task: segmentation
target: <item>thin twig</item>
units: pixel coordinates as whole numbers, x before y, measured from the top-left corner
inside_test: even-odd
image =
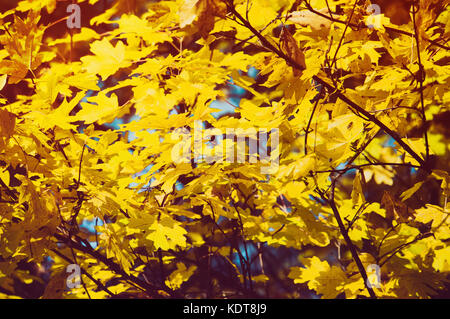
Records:
[[[242,220],[241,215],[234,204],[235,203],[232,203],[233,207],[237,213],[239,222],[241,237],[243,244],[246,256],[247,257],[243,260],[246,264],[247,276],[248,274],[249,279],[250,291],[254,290],[253,289],[251,271],[251,266],[250,259],[247,248],[247,244],[244,235],[244,229]]]
[[[244,288],[246,291],[245,281],[246,277],[245,275],[246,271],[244,267],[245,265],[246,267],[246,263],[241,261],[245,261],[245,259],[240,250],[238,246],[239,245],[235,245],[222,228],[217,222],[216,223],[215,217],[216,219],[214,209],[212,205],[209,201],[205,200],[203,200],[207,203],[211,210],[212,216],[212,221],[214,224],[219,230],[223,235],[230,245],[230,247],[236,249],[239,258],[241,262],[242,272],[243,277],[244,275]]]
[[[81,174],[81,168],[82,164],[83,156],[86,146],[86,144],[84,144],[83,147],[79,162],[79,168],[77,184],[77,188],[78,188],[80,184]]]
[[[98,280],[93,277],[85,270],[80,266],[80,269],[83,274],[84,274],[96,284],[98,288],[99,288],[107,293],[111,296],[113,297],[116,295],[113,293]],[[58,251],[54,249],[52,249],[53,252],[71,264],[75,263],[75,262],[71,260],[71,259]]]
[[[85,283],[82,277],[83,276],[80,276],[80,280],[83,287],[89,299],[92,299],[87,288]],[[71,252],[73,257],[74,262],[71,263],[79,266],[81,270],[81,267],[78,262],[76,256],[76,255],[72,247],[70,247]]]
[[[92,248],[89,243],[82,242],[86,244],[81,244],[82,239],[75,235],[71,236],[70,238],[56,232],[53,236],[58,240],[73,248],[85,253],[96,259],[106,265],[112,271],[121,276],[126,280],[130,281],[139,286],[145,289],[145,293],[152,298],[161,298],[161,295],[157,292],[160,290],[164,291],[168,295],[175,298],[180,297],[178,293],[174,291],[166,289],[163,287],[158,287],[148,283],[132,275],[125,272],[119,264],[115,263],[112,259],[108,258]],[[76,242],[74,239],[80,240]]]
[[[343,21],[335,18],[331,18],[327,15],[314,9],[309,3],[305,1],[305,4],[308,10],[316,14],[333,22],[344,24],[348,23],[346,22],[348,21]],[[383,26],[385,30],[409,36],[410,37],[414,37],[413,33],[399,29],[387,26]],[[450,50],[450,47],[441,44],[434,40],[429,39],[425,38],[429,43],[436,46],[446,50]],[[368,26],[364,25],[358,25],[350,23],[349,26],[351,27],[363,29],[369,28]]]
[[[365,116],[367,120],[377,125],[390,136],[408,153],[418,162],[424,167],[425,162],[409,145],[404,142],[397,132],[393,131],[390,129],[376,117],[348,98],[338,89],[321,78],[316,75],[313,76],[313,80],[323,85],[328,90],[335,93],[334,94],[348,105],[350,109]],[[242,24],[258,37],[262,44],[283,59],[290,65],[300,70],[304,68],[291,58],[275,47],[263,36],[247,21],[237,12],[233,5],[229,5],[228,7],[231,13],[232,13],[240,20]]]
[[[394,231],[397,226],[402,225],[400,224],[401,223],[397,224],[388,230],[380,242],[377,247],[377,255],[381,254],[380,253],[381,247],[383,243],[388,236],[392,231]],[[377,257],[377,264],[379,261],[379,257]]]
[[[421,111],[422,117],[422,127],[424,131],[424,135],[426,151],[426,162],[429,158],[429,146],[428,135],[426,125],[426,118],[424,102],[423,85],[425,78],[425,73],[424,68],[421,61],[419,38],[417,30],[416,19],[415,17],[417,12],[415,8],[415,4],[412,4],[412,13],[414,29],[414,37],[416,42],[418,62],[419,66],[419,77],[418,81],[420,86],[419,90],[420,94]]]
[[[431,233],[424,233],[426,234],[421,234],[417,235],[414,239],[399,246],[393,250],[389,252],[387,252],[381,256],[380,255],[379,260],[388,255],[390,255],[382,262],[381,262],[379,266],[381,267],[389,260],[399,252],[408,246],[420,240],[434,235]]]
[[[334,55],[333,59],[331,63],[331,68],[333,68],[333,67],[336,62],[337,55],[340,48],[345,37],[346,32],[348,28],[352,18],[358,2],[358,0],[355,0],[352,10],[344,29]]]
[[[408,163],[364,163],[366,164],[355,165],[351,165],[347,167],[341,169],[321,170],[315,171],[315,173],[344,173],[348,171],[348,170],[359,169],[363,167],[372,166],[399,166],[415,168],[420,168],[420,166],[415,165]]]
[[[306,156],[307,154],[307,140],[311,123],[315,112],[319,102],[321,98],[321,96],[323,89],[321,89],[318,95],[309,119],[305,132],[304,147],[304,152]]]
[[[356,221],[359,217],[365,210],[369,205],[368,203],[363,203],[358,209],[351,221],[349,223],[347,227],[347,232],[350,231],[351,228]]]
[[[318,191],[324,201],[328,202],[333,212],[339,227],[341,235],[343,236],[345,241],[347,245],[350,250],[352,257],[356,264],[360,274],[364,280],[364,284],[369,293],[371,298],[376,299],[376,296],[372,288],[367,284],[368,280],[367,274],[365,269],[360,259],[357,251],[355,246],[349,236],[345,226],[343,222],[334,200],[334,194],[335,184],[338,178],[334,178],[332,182],[332,186],[329,198],[326,197],[324,193],[319,190]]]

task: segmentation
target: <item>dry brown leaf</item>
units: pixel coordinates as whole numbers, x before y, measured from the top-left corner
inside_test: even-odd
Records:
[[[28,67],[19,61],[5,60],[4,60],[0,62],[0,72],[9,76],[9,83],[11,84],[15,84],[23,80],[26,76],[28,72]]]
[[[193,22],[197,16],[197,13],[196,6],[199,1],[200,0],[185,0],[181,6],[179,12],[178,12],[180,20],[180,27],[183,28]]]
[[[14,132],[15,124],[15,116],[14,114],[9,112],[10,111],[0,109],[0,135],[5,136],[8,138],[12,136]]]
[[[420,0],[419,9],[416,16],[416,25],[419,35],[420,39],[423,40],[428,39],[426,32],[433,24],[439,15],[444,9],[444,8],[450,4],[450,0]],[[421,47],[426,45],[426,43],[422,43],[425,41],[421,41]]]
[[[302,27],[310,26],[312,30],[318,30],[329,29],[331,25],[331,20],[325,18],[313,12],[306,10],[301,11],[295,11],[290,14],[287,21],[304,26]],[[329,15],[329,12],[327,8],[324,8],[317,11],[325,15]]]
[[[409,217],[413,216],[413,210],[404,203],[395,199],[388,191],[384,191],[381,202],[381,206],[386,210],[386,218],[389,220],[396,220],[400,222],[406,222]]]
[[[303,51],[298,47],[297,42],[291,34],[286,28],[283,28],[281,35],[282,44],[282,48],[285,54],[288,56],[299,65],[301,66],[301,70],[293,66],[293,71],[295,76],[299,76],[302,74],[302,70],[306,69],[306,65],[305,58]]]
[[[65,290],[66,284],[67,273],[64,271],[60,271],[52,275],[45,289],[43,294],[42,299],[62,299]]]
[[[184,27],[194,22],[195,18],[197,18],[196,24],[198,27],[201,37],[206,38],[209,34],[209,33],[214,27],[215,17],[225,18],[227,11],[227,7],[225,3],[221,0],[186,0],[181,7],[179,14],[180,18],[180,27]]]

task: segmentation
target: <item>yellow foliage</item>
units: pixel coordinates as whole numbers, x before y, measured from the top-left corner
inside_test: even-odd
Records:
[[[0,4],[0,245],[0,296],[28,297],[20,285],[30,285],[41,298],[132,297],[158,298],[239,297],[297,297],[297,284],[324,298],[396,297],[428,298],[442,295],[448,287],[450,268],[449,170],[450,156],[448,124],[450,119],[448,1],[420,1],[419,10],[409,17],[410,3],[393,1],[379,14],[369,14],[366,3],[337,0],[323,1],[265,0],[79,1],[83,24],[79,30],[67,25],[67,1],[21,1],[11,10]],[[64,266],[74,263],[81,266],[85,274],[83,287],[66,290]],[[391,13],[399,7],[399,17]]]

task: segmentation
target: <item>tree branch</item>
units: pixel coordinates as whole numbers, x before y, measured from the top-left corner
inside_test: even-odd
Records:
[[[415,165],[408,163],[364,163],[366,164],[355,165],[351,165],[341,169],[337,169],[325,170],[315,171],[315,173],[344,173],[348,171],[349,170],[355,169],[359,169],[363,167],[374,166],[398,166],[416,168],[420,168],[420,166]]]
[[[106,292],[111,296],[114,297],[115,295],[105,286],[98,280],[93,277],[85,270],[80,266],[80,268],[81,272],[87,276],[90,279],[97,285],[97,287]],[[71,264],[75,263],[77,262],[73,261],[69,258],[63,254],[58,251],[54,249],[51,250],[57,255]],[[85,289],[86,291],[86,287],[84,287]]]
[[[162,290],[170,296],[176,298],[180,297],[176,292],[165,289],[161,287],[157,287],[142,280],[132,275],[126,273],[117,263],[98,252],[87,246],[85,246],[79,242],[73,240],[72,238],[78,238],[77,236],[73,236],[69,238],[55,232],[54,237],[68,245],[68,246],[83,252],[100,261],[108,267],[112,271],[120,275],[125,279],[128,280],[141,287],[144,288],[147,295],[152,298],[156,298],[160,299],[161,297],[157,290]]]
[[[352,257],[355,262],[360,273],[364,281],[364,285],[368,291],[371,298],[376,299],[376,296],[372,288],[367,284],[368,280],[367,274],[365,269],[359,257],[357,250],[349,236],[346,228],[343,222],[334,200],[334,191],[335,187],[336,179],[333,179],[332,184],[330,197],[328,199],[323,192],[319,190],[318,191],[324,201],[328,202],[333,212],[339,227],[341,233],[346,243],[350,250]]]
[[[343,32],[341,36],[340,40],[337,47],[332,61],[330,66],[331,70],[336,62],[337,55],[340,48],[345,37],[346,32],[348,28],[352,18],[358,2],[358,0],[355,0],[350,16],[347,21]]]
[[[315,103],[309,119],[305,132],[304,144],[304,152],[306,156],[307,154],[307,142],[310,126],[315,113],[316,109],[321,98],[321,96],[323,89],[321,89],[318,96],[317,95],[317,99]]]
[[[425,78],[425,73],[424,68],[421,62],[419,39],[416,23],[416,16],[415,18],[417,12],[415,8],[415,4],[413,2],[412,7],[412,13],[414,29],[414,36],[416,43],[418,60],[419,68],[419,78],[418,80],[420,88],[419,87],[420,97],[421,108],[422,122],[422,127],[424,131],[424,135],[426,150],[426,160],[430,159],[429,158],[429,146],[427,129],[426,124],[426,118],[424,102],[423,85]]]
[[[346,24],[348,22],[333,18],[325,14],[315,10],[309,3],[305,1],[305,4],[308,10],[316,14],[333,22],[334,22],[342,24]],[[407,31],[402,30],[387,26],[383,26],[385,30],[405,35],[412,37],[414,36],[414,34]],[[450,50],[450,47],[441,44],[434,40],[429,39],[425,38],[429,43],[436,46],[446,50]],[[349,26],[356,28],[365,29],[369,27],[365,25],[357,25],[350,23]]]
[[[334,92],[334,94],[348,105],[350,109],[365,116],[367,120],[377,125],[385,132],[389,135],[408,153],[418,162],[420,163],[422,167],[425,167],[425,162],[409,145],[404,142],[398,134],[390,129],[373,115],[345,96],[341,91],[314,74],[313,80],[321,84],[331,92]],[[238,20],[253,33],[257,36],[261,43],[284,60],[290,65],[299,70],[303,70],[303,67],[280,50],[275,47],[263,36],[246,20],[237,12],[233,5],[228,4],[229,11],[234,14]]]
[[[420,234],[418,235],[412,240],[403,244],[402,244],[393,250],[388,252],[387,252],[378,258],[380,260],[384,257],[388,255],[389,255],[384,261],[380,263],[380,267],[381,267],[390,259],[406,247],[420,240],[434,235],[431,233],[423,233],[425,234]]]

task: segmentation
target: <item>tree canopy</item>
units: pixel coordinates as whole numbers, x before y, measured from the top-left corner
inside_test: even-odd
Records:
[[[449,0],[384,1],[304,0],[195,0],[149,1],[139,0],[5,1],[0,6],[0,298],[312,298],[429,298],[450,296],[450,220],[449,216],[450,110]],[[69,285],[74,264],[79,266],[80,284]]]

